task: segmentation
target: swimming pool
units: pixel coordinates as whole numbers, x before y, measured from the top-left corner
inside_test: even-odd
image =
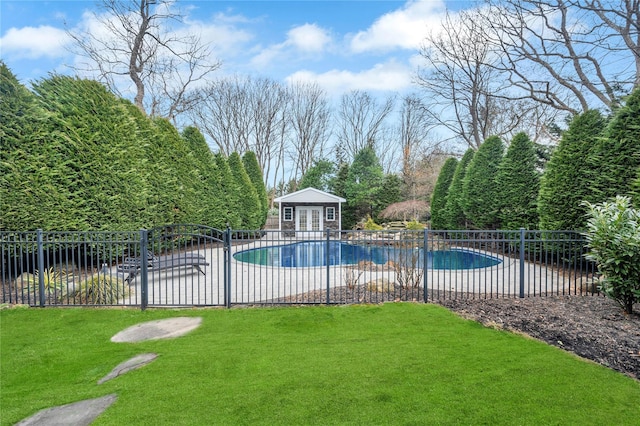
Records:
[[[236,253],[232,256],[238,261],[258,265],[290,268],[327,266],[327,258],[330,266],[347,265],[352,265],[362,261],[367,261],[381,265],[390,261],[397,262],[402,259],[416,259],[416,267],[422,267],[424,256],[423,249],[403,249],[386,246],[372,246],[358,245],[336,241],[306,241],[283,245],[250,249]],[[503,261],[495,257],[464,249],[453,249],[442,251],[428,251],[427,256],[427,269],[443,269],[450,270],[483,268],[497,265]],[[327,247],[329,252],[327,257]]]

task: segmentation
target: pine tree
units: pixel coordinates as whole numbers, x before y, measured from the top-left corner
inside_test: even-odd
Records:
[[[402,181],[399,176],[392,174],[386,174],[384,178],[378,197],[378,210],[377,214],[391,204],[400,202],[402,198]]]
[[[475,149],[469,148],[457,164],[448,192],[444,209],[441,213],[444,217],[445,223],[443,228],[456,230],[466,228],[466,218],[462,204],[464,178],[469,164],[475,155]]]
[[[458,160],[452,157],[447,159],[440,171],[434,189],[431,200],[431,229],[447,229],[447,219],[445,211],[448,193],[458,164]]]
[[[384,181],[384,174],[378,158],[372,147],[366,147],[357,153],[352,164],[349,169],[349,173],[345,185],[347,205],[353,208],[356,220],[363,219],[369,215],[374,218],[381,210],[379,195]]]
[[[497,172],[504,153],[504,144],[498,136],[491,136],[481,145],[469,165],[463,182],[463,198],[462,203],[465,215],[477,229],[496,229],[500,227],[498,212],[498,205],[499,189],[496,179]]]
[[[314,162],[313,166],[310,167],[302,177],[298,186],[298,189],[303,189],[311,187],[324,191],[330,192],[331,191],[330,187],[331,181],[334,177],[336,170],[335,166],[332,162],[322,159]]]
[[[257,192],[248,175],[245,169],[240,156],[237,152],[232,152],[228,158],[228,164],[235,181],[240,194],[238,207],[238,211],[242,221],[241,226],[247,230],[255,230],[260,228],[262,220],[262,207]]]
[[[540,174],[536,168],[537,155],[534,145],[525,132],[515,135],[500,165],[496,179],[499,189],[499,214],[501,225],[504,229],[514,230],[519,228],[536,229],[538,225],[537,202],[540,183]]]
[[[346,183],[349,175],[350,167],[348,163],[342,163],[339,167],[335,177],[330,180],[330,189],[333,194],[347,199]],[[343,203],[342,208],[342,218],[341,222],[343,229],[352,229],[357,222],[355,211],[354,207],[348,203]]]
[[[568,129],[563,134],[557,148],[553,153],[542,175],[538,200],[539,228],[543,230],[584,230],[586,225],[586,208],[582,201],[597,202],[596,198],[590,187],[590,182],[593,177],[593,171],[587,161],[594,149],[596,143],[607,122],[597,110],[592,110],[575,117],[571,122]]]
[[[260,202],[261,208],[260,220],[258,226],[260,229],[264,226],[268,214],[269,206],[269,201],[262,171],[256,157],[255,152],[249,151],[242,156],[242,161],[246,171],[252,183],[255,188]]]

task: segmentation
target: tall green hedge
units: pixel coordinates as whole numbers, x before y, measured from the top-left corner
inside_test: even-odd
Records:
[[[239,193],[239,203],[237,207],[242,221],[241,225],[243,229],[251,230],[260,228],[262,220],[262,207],[257,192],[248,175],[245,169],[240,156],[236,151],[229,155],[228,160],[229,167],[236,183]]]
[[[217,152],[214,156],[219,175],[219,186],[224,189],[224,193],[220,201],[223,211],[225,223],[232,228],[237,229],[241,228],[243,224],[240,209],[240,201],[242,194],[229,166],[227,159],[223,154]]]
[[[448,193],[459,161],[453,157],[446,160],[438,176],[431,199],[431,225],[432,229],[446,229],[448,224],[445,211]]]
[[[619,108],[615,113],[605,132],[605,137],[599,139],[591,158],[591,162],[596,172],[593,176],[591,187],[599,203],[619,195],[623,196],[632,194],[632,185],[637,176],[640,165],[640,88],[633,91],[625,100],[625,105]]]
[[[269,202],[265,183],[264,182],[264,177],[256,156],[254,152],[250,151],[246,151],[242,157],[242,161],[245,169],[257,193],[261,208],[259,226],[260,229],[266,223],[269,207]]]
[[[0,64],[0,228],[10,230],[129,230],[175,223],[202,223],[221,228],[228,223],[235,228],[240,226],[238,211],[239,192],[226,161],[223,167],[218,165],[200,132],[190,127],[181,136],[172,124],[162,119],[150,119],[128,101],[116,97],[97,81],[55,75],[34,83],[32,91],[21,85],[5,64]]]
[[[144,159],[144,149],[137,143],[135,122],[126,118],[126,110],[118,99],[98,82],[64,76],[52,76],[33,85],[39,104],[47,112],[44,130],[47,134],[47,140],[42,148],[51,152],[52,169],[65,173],[64,179],[52,179],[49,184],[56,186],[50,190],[69,194],[73,206],[70,210],[56,211],[54,206],[40,206],[63,217],[66,223],[63,229],[90,230],[113,230],[136,229],[140,213],[146,206],[147,185],[144,174],[138,170]],[[51,229],[53,223],[46,223],[46,228]]]
[[[496,179],[499,189],[498,197],[499,215],[502,229],[517,229],[521,228],[536,229],[538,225],[537,200],[540,184],[540,172],[536,169],[537,157],[535,146],[524,131],[515,135],[499,167]]]
[[[635,208],[640,209],[640,167],[638,170],[637,177],[632,185],[632,198]]]
[[[444,217],[445,221],[444,228],[456,230],[466,228],[466,217],[464,213],[462,202],[463,202],[463,186],[464,180],[468,166],[475,154],[475,149],[469,148],[457,164],[448,192],[444,209],[441,213]]]
[[[499,192],[500,188],[496,180],[496,176],[504,153],[504,145],[501,139],[495,135],[485,140],[476,153],[468,166],[463,185],[463,206],[465,215],[476,229],[496,229],[500,227],[498,212]]]
[[[191,160],[194,170],[197,175],[197,182],[196,191],[198,208],[198,215],[193,220],[194,223],[202,224],[219,229],[224,229],[226,225],[226,220],[224,214],[224,208],[220,202],[224,197],[224,189],[220,187],[218,170],[215,161],[214,156],[201,132],[197,128],[189,126],[183,130],[182,135],[190,152]]]
[[[539,228],[543,230],[584,230],[586,225],[586,208],[582,201],[597,202],[597,197],[590,188],[590,184],[594,176],[594,171],[589,159],[597,141],[600,137],[606,124],[606,119],[596,110],[591,110],[575,117],[571,122],[568,129],[562,136],[557,148],[553,153],[542,175],[538,202]]]
[[[36,96],[20,84],[4,63],[0,64],[0,229],[15,230],[86,228],[83,215],[75,215],[68,219],[66,213],[76,211],[82,213],[83,206],[79,205],[80,199],[69,183],[73,182],[67,162],[66,150],[59,134],[51,135],[47,132],[48,122],[48,114],[40,105]]]

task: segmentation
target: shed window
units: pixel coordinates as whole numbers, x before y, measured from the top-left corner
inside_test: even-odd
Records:
[[[335,207],[326,207],[326,220],[329,221],[335,221]]]
[[[293,207],[284,207],[283,210],[283,220],[286,221],[292,221],[293,219]]]

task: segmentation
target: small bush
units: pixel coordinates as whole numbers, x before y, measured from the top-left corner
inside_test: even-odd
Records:
[[[407,222],[406,227],[407,230],[423,230],[425,227],[425,225],[415,220],[409,222]]]
[[[384,228],[382,226],[375,223],[373,219],[369,216],[367,220],[364,225],[364,230],[374,231],[381,230]]]
[[[590,252],[586,254],[587,258],[595,262],[601,275],[600,288],[606,296],[616,301],[628,314],[632,314],[633,304],[640,301],[640,211],[631,207],[631,200],[627,197],[617,196],[614,201],[597,204],[585,203],[588,210],[587,232],[586,236]]]
[[[45,291],[50,292],[54,292],[63,290],[64,284],[64,279],[66,275],[66,271],[58,270],[52,267],[51,268],[45,269],[42,274],[44,278],[44,287]],[[34,285],[36,289],[39,285],[39,279],[40,273],[37,269],[33,275],[29,274],[27,280],[30,285]]]
[[[129,295],[129,289],[125,286],[123,281],[114,276],[102,273],[98,273],[90,277],[79,285],[70,296],[74,304],[110,305],[117,304],[119,299],[124,298]]]

